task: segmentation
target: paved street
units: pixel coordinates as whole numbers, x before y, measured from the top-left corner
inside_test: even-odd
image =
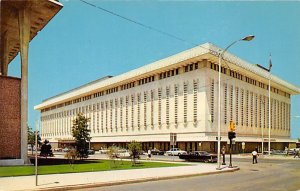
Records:
[[[183,191],[208,190],[223,190],[227,191],[238,190],[248,191],[267,190],[277,191],[289,190],[291,191],[300,190],[300,159],[281,160],[273,159],[259,159],[258,164],[252,164],[250,158],[244,158],[240,159],[234,159],[233,165],[238,165],[241,169],[241,170],[234,172],[211,175],[190,177],[186,178],[165,180],[132,184],[97,188],[84,189],[90,191],[138,191],[142,190],[145,191]]]

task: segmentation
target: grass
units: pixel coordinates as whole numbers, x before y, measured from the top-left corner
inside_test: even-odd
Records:
[[[88,172],[98,171],[119,170],[134,169],[149,168],[164,167],[168,167],[183,166],[184,164],[169,163],[159,162],[141,162],[132,167],[132,161],[117,161],[113,162],[112,160],[86,160],[86,162],[82,164],[75,164],[72,166],[68,164],[52,165],[38,166],[38,175],[49,174],[71,173]],[[15,176],[34,175],[35,170],[35,166],[10,166],[8,167],[0,167],[0,177]]]

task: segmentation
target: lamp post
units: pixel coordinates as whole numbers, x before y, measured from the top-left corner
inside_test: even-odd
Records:
[[[236,43],[240,41],[250,41],[256,36],[252,35],[249,35],[245,37],[240,39],[233,42],[229,45],[220,53],[219,54],[219,64],[218,87],[218,155],[217,170],[220,170],[220,156],[221,138],[220,133],[221,135],[221,115],[220,117],[221,109],[221,61],[222,57],[227,50]]]
[[[269,95],[269,111],[268,113],[269,117],[269,122],[268,120],[269,125],[268,134],[269,132],[269,137],[267,138],[269,138],[268,142],[269,140],[268,147],[268,155],[270,155],[271,151],[270,153],[271,147],[270,148],[271,140],[270,142],[271,138],[270,136],[271,132],[271,69],[272,67],[271,56],[270,54],[269,63],[269,81],[268,85],[269,93],[268,91]]]

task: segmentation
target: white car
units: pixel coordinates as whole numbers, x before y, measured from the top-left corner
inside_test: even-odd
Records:
[[[129,151],[125,150],[120,150],[117,155],[118,158],[131,158],[131,155]]]
[[[166,154],[167,156],[174,155],[178,156],[183,154],[187,154],[187,152],[179,149],[180,148],[172,148],[168,151],[166,151]]]

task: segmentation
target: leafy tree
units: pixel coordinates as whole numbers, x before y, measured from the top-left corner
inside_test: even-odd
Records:
[[[142,146],[141,143],[134,140],[132,141],[127,145],[128,149],[131,153],[131,154],[133,165],[136,165],[137,161],[138,157],[139,159],[139,154],[142,149],[141,150]]]
[[[72,134],[75,140],[77,155],[80,159],[87,158],[88,156],[88,141],[92,140],[91,139],[90,135],[90,131],[88,128],[88,123],[90,119],[85,117],[82,113],[79,113],[76,118],[77,119],[73,120]]]
[[[116,160],[114,159],[117,159],[119,152],[119,148],[115,146],[112,146],[108,148],[107,156],[110,158],[114,165],[115,168],[116,166]]]
[[[33,148],[35,144],[35,131],[33,131],[31,127],[27,126],[28,136],[28,143],[31,147],[32,154],[33,156]],[[37,138],[38,142],[38,146],[39,146],[43,143],[41,143],[41,138],[39,134],[38,134]]]

